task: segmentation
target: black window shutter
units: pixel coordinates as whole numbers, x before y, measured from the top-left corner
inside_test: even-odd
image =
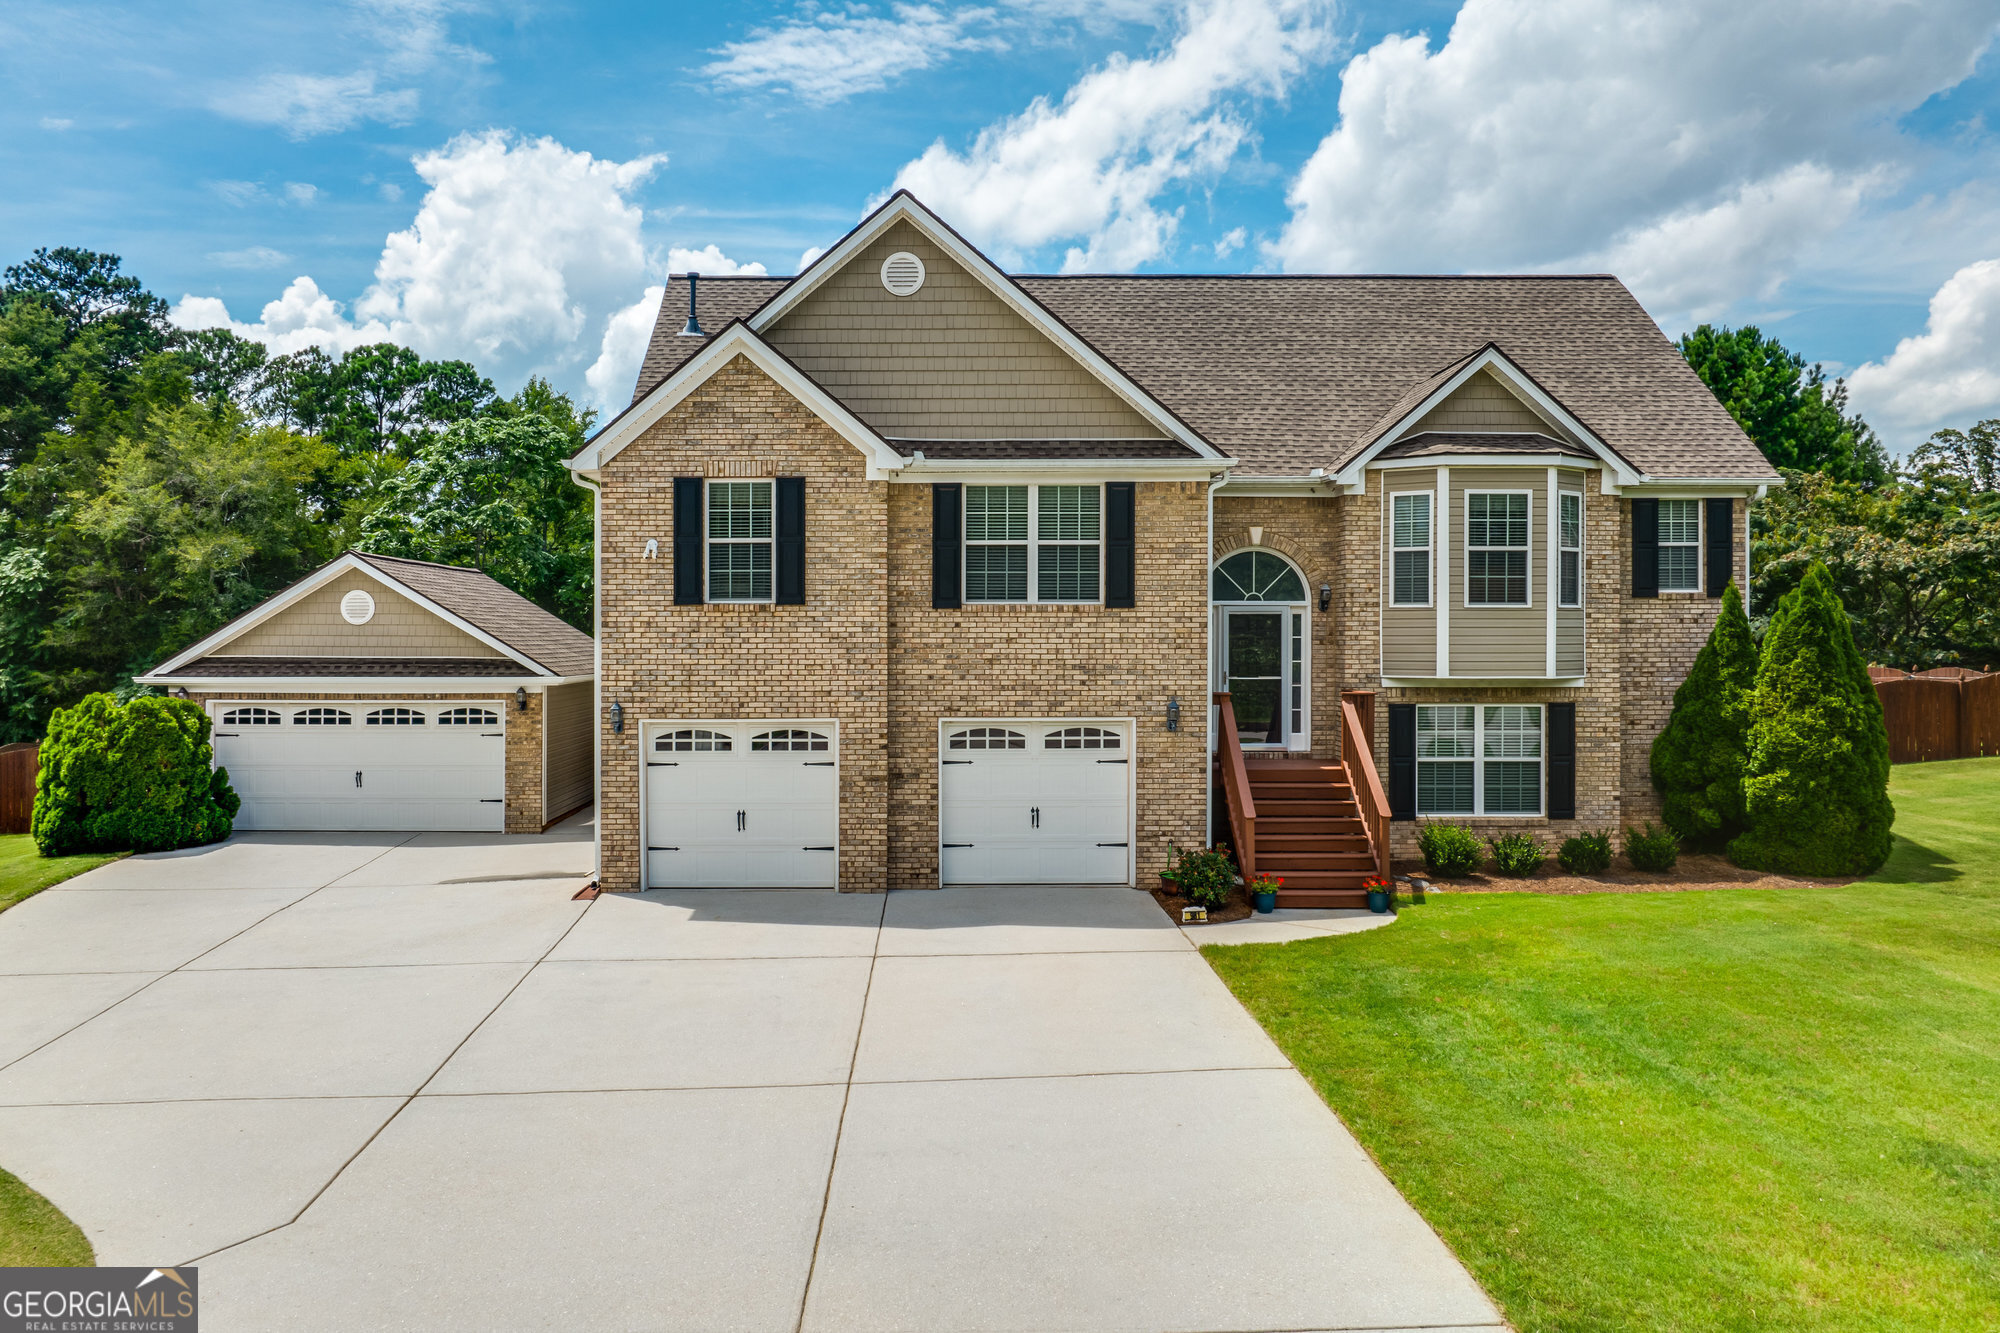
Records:
[[[775,603],[781,605],[804,605],[805,599],[805,479],[801,477],[779,477],[775,483]]]
[[[1735,544],[1733,526],[1733,501],[1727,498],[1712,498],[1705,501],[1706,595],[1712,598],[1720,598],[1731,577]]]
[[[1548,758],[1547,790],[1548,818],[1567,821],[1576,817],[1576,786],[1575,703],[1551,703],[1546,706],[1546,746]]]
[[[1658,551],[1658,499],[1636,498],[1632,500],[1632,596],[1640,598],[1653,598],[1659,596]]]
[[[673,523],[674,601],[676,605],[698,605],[704,602],[703,552],[704,479],[700,477],[676,477],[674,481]]]
[[[1388,794],[1392,821],[1413,821],[1416,816],[1416,731],[1415,704],[1388,704],[1389,738],[1389,789]]]
[[[1105,605],[1111,608],[1130,608],[1135,606],[1135,482],[1109,482],[1105,488],[1106,539],[1105,558]]]
[[[958,609],[962,603],[962,487],[955,483],[938,483],[932,485],[932,584],[932,606],[938,609]]]

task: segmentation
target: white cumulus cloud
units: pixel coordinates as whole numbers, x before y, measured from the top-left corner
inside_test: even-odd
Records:
[[[609,320],[600,343],[599,355],[586,372],[585,379],[596,402],[609,414],[619,409],[632,392],[657,318],[664,291],[663,285],[648,286],[640,300],[620,311]]]
[[[764,276],[767,268],[760,262],[739,262],[727,256],[715,244],[711,243],[699,250],[671,246],[668,255],[668,272],[673,273],[697,272],[706,275],[731,275]]]
[[[366,342],[395,340],[428,357],[466,358],[504,387],[537,373],[565,385],[601,356],[606,327],[657,274],[642,237],[642,210],[632,195],[666,160],[658,154],[616,163],[544,138],[524,139],[493,131],[457,137],[441,149],[416,156],[412,165],[429,188],[410,227],[387,237],[372,283],[349,314],[308,277],[301,277],[252,324],[234,321],[216,298],[187,296],[175,307],[175,321],[185,327],[225,325],[283,352],[314,344],[338,351]]]
[[[1466,0],[1442,46],[1421,35],[1391,35],[1355,57],[1344,69],[1337,121],[1292,185],[1290,223],[1271,249],[1290,270],[1464,271],[1609,264],[1630,275],[1642,299],[1689,311],[1766,290],[1886,180],[1902,150],[1894,119],[1971,74],[1996,25],[1991,0],[1813,0],[1784,6],[1727,0]]]
[[[1242,100],[1275,97],[1331,48],[1324,6],[1312,0],[1193,0],[1182,16],[1179,34],[1167,51],[1136,60],[1120,54],[1082,77],[1057,103],[1038,97],[1021,113],[983,129],[963,154],[939,141],[901,169],[895,180],[974,238],[1011,260],[1023,251],[1070,240],[1064,271],[1131,269],[1167,253],[1180,217],[1159,202],[1165,191],[1220,174],[1253,132]]]
[[[1902,339],[1888,357],[1856,367],[1849,379],[1853,402],[1896,452],[1902,452],[1927,438],[1932,431],[1949,426],[1964,428],[1979,420],[2000,416],[2000,259],[1988,259],[1964,266],[1942,285],[1931,299],[1927,327],[1922,334]]]
[[[775,27],[755,29],[746,40],[724,44],[701,72],[726,89],[781,88],[812,104],[823,105],[882,88],[904,74],[929,68],[959,51],[1000,46],[996,39],[971,31],[991,23],[995,11],[981,7],[947,12],[930,5],[895,5],[891,17],[876,16],[863,6],[805,14]]]

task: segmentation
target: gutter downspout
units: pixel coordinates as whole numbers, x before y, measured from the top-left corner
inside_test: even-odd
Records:
[[[591,492],[593,507],[593,710],[592,722],[593,754],[593,880],[601,889],[603,819],[602,796],[602,773],[603,683],[601,633],[602,600],[601,515],[601,486],[571,470],[571,481]]]
[[[1215,627],[1211,581],[1212,575],[1204,573],[1204,584],[1210,586],[1209,609],[1205,616],[1205,630],[1206,672],[1208,684],[1207,696],[1204,700],[1204,813],[1205,848],[1214,846],[1213,809],[1213,787],[1216,750],[1214,736],[1216,710],[1213,700],[1215,679],[1214,632]],[[1213,566],[1214,501],[1217,490],[1229,480],[1227,472],[1214,476],[1207,490],[1207,543],[1203,564]]]

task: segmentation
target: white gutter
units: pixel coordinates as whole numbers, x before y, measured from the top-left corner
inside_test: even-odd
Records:
[[[590,681],[594,676],[465,676],[425,677],[409,676],[321,677],[263,675],[209,676],[176,675],[135,677],[135,684],[210,691],[219,689],[277,694],[334,691],[383,696],[411,692],[473,694],[522,688],[536,694],[548,688]]]
[[[602,881],[602,817],[601,796],[603,713],[602,655],[601,640],[602,576],[601,513],[602,492],[593,469],[589,478],[574,470],[570,473],[572,482],[591,491],[593,508],[593,689],[592,733],[593,749],[593,878]],[[595,464],[595,449],[591,458]]]
[[[1214,504],[1216,493],[1228,480],[1228,473],[1212,477],[1207,492],[1207,543],[1204,554],[1204,588],[1212,594],[1205,600],[1205,634],[1207,697],[1203,700],[1204,732],[1203,770],[1204,774],[1204,812],[1205,848],[1215,844],[1213,821],[1213,788],[1216,757],[1214,734],[1217,712],[1213,699],[1215,679],[1214,631],[1215,627],[1210,569],[1214,561]]]

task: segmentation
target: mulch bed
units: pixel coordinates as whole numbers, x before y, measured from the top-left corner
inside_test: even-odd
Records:
[[[1242,919],[1254,914],[1246,889],[1240,886],[1233,887],[1224,905],[1209,908],[1208,921],[1214,923]],[[1182,908],[1190,904],[1184,896],[1161,887],[1151,889],[1151,895],[1175,923],[1180,922]]]
[[[1552,858],[1534,875],[1520,878],[1481,873],[1450,881],[1430,876],[1419,859],[1394,863],[1395,874],[1421,876],[1429,880],[1429,893],[1525,892],[1553,894],[1677,892],[1731,889],[1778,889],[1834,887],[1855,882],[1853,877],[1824,879],[1779,875],[1737,867],[1720,855],[1684,852],[1672,872],[1647,872],[1636,870],[1621,856],[1600,876],[1574,876],[1561,869]],[[1399,892],[1409,892],[1409,885],[1398,885]]]

